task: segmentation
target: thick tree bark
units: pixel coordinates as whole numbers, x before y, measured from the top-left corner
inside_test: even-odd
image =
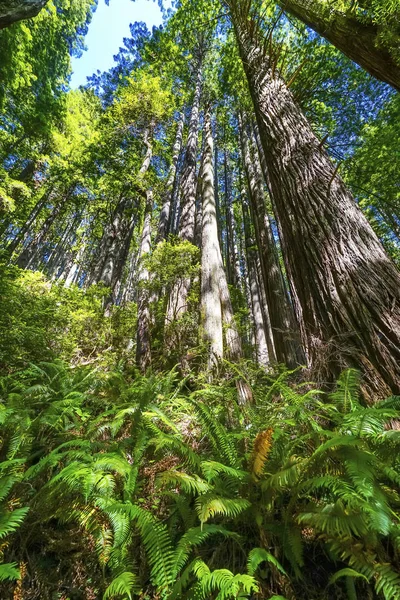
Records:
[[[349,58],[378,79],[387,83],[396,89],[400,91],[400,64],[396,63],[390,53],[383,47],[378,38],[380,32],[377,25],[362,23],[352,16],[334,9],[331,4],[322,0],[278,0],[279,6],[299,19],[334,45]]]
[[[163,240],[165,240],[170,230],[171,206],[173,194],[174,184],[176,177],[176,172],[178,160],[182,145],[182,140],[184,121],[184,112],[182,112],[179,118],[174,146],[173,146],[171,163],[165,188],[165,192],[162,198],[162,203],[156,240],[156,244]]]
[[[7,27],[18,21],[35,17],[46,4],[48,0],[2,0],[0,4],[0,30]]]
[[[274,348],[277,361],[283,363],[292,369],[297,364],[295,347],[292,340],[293,334],[292,327],[294,319],[290,315],[291,308],[284,285],[276,247],[266,209],[261,169],[257,154],[253,152],[252,157],[249,139],[244,122],[241,126],[241,136],[244,167],[248,183],[251,211],[260,258],[262,278],[268,310],[269,320],[272,331]]]
[[[136,363],[143,374],[151,364],[151,351],[150,328],[151,324],[150,301],[149,290],[147,286],[150,279],[150,275],[148,270],[143,263],[143,259],[149,254],[151,247],[151,219],[153,199],[152,191],[148,191],[147,196],[144,219],[139,251],[138,297],[137,337],[136,352]]]
[[[250,88],[267,165],[269,179],[276,213],[283,235],[283,251],[287,256],[287,261],[297,300],[298,321],[302,326],[302,337],[309,365],[322,379],[336,378],[343,367],[350,366],[360,369],[364,377],[363,387],[365,395],[374,394],[378,397],[400,392],[400,274],[388,257],[367,220],[348,191],[327,154],[278,73],[273,71],[256,37],[257,29],[245,13],[237,11],[234,6],[232,12],[240,52]]]

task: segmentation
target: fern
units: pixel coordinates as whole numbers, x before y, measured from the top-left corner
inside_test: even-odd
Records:
[[[114,512],[126,514],[136,525],[140,532],[142,541],[145,548],[151,569],[151,578],[153,583],[160,588],[167,587],[171,584],[172,575],[173,553],[173,549],[169,535],[166,526],[155,518],[151,513],[138,506],[126,503],[112,505],[109,509],[109,515]]]
[[[174,552],[172,571],[173,578],[176,578],[186,563],[189,556],[192,550],[206,541],[212,536],[216,535],[220,535],[224,537],[238,538],[237,534],[217,525],[204,525],[201,527],[195,527],[188,530],[180,539]]]
[[[360,377],[358,372],[353,369],[347,369],[341,374],[337,383],[336,389],[330,396],[331,401],[340,409],[342,413],[349,413],[358,405],[359,391],[359,381]]]
[[[287,576],[287,574],[285,570],[280,563],[271,553],[266,550],[262,548],[254,548],[249,552],[247,567],[249,575],[254,576],[258,568],[261,564],[265,562],[270,564],[274,566],[278,571]]]
[[[256,581],[251,575],[234,575],[229,569],[219,569],[208,573],[202,569],[196,568],[195,572],[199,579],[199,584],[193,589],[193,593],[189,597],[201,599],[209,599],[213,593],[218,592],[217,600],[226,600],[239,597],[244,598],[248,598],[250,594],[258,592],[258,586]]]
[[[115,578],[113,580],[107,588],[103,596],[103,600],[118,600],[116,599],[127,600],[125,599],[132,600],[132,594],[137,595],[139,594],[140,589],[137,583],[137,576],[130,572],[123,572]]]
[[[20,579],[20,571],[16,562],[12,563],[0,563],[0,581],[10,580],[14,581]]]
[[[21,525],[30,507],[25,507],[23,508],[18,508],[11,512],[3,512],[0,516],[0,539],[4,539],[8,535],[14,533]]]
[[[235,498],[235,499],[219,497],[212,494],[205,494],[198,497],[195,504],[198,516],[201,523],[205,523],[211,518],[217,515],[222,515],[223,517],[231,519],[236,517],[251,506],[250,501],[244,498]]]
[[[212,489],[209,484],[196,475],[192,476],[186,473],[177,471],[164,471],[158,478],[159,485],[179,485],[186,493],[194,495],[197,494],[203,494],[208,492]]]

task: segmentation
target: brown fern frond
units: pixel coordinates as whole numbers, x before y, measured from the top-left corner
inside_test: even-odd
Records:
[[[262,473],[264,466],[270,452],[272,443],[273,428],[268,428],[267,430],[259,432],[254,442],[254,446],[253,451],[251,462],[251,470],[253,475],[258,479]]]

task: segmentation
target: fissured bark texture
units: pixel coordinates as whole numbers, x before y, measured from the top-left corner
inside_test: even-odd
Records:
[[[30,18],[35,17],[46,4],[48,0],[1,0],[0,5],[0,30],[7,27],[18,21]]]
[[[400,274],[385,252],[373,230],[344,184],[337,171],[284,82],[272,69],[257,40],[256,27],[241,15],[232,13],[240,51],[253,100],[267,167],[273,201],[283,236],[283,250],[286,254],[291,280],[295,287],[292,291],[305,350],[310,367],[323,377],[336,377],[343,367],[350,366],[360,369],[363,375],[365,396],[381,397],[400,390]]]

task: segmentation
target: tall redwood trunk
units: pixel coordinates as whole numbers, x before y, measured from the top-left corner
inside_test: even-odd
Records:
[[[226,225],[226,254],[227,258],[226,263],[229,283],[242,290],[242,276],[240,268],[240,264],[235,225],[235,219],[233,206],[232,183],[232,175],[229,166],[229,159],[227,151],[225,149],[224,156],[224,168],[225,190],[225,203]]]
[[[302,21],[334,45],[349,58],[378,79],[387,83],[400,91],[400,65],[386,49],[379,39],[380,30],[377,25],[362,23],[353,16],[335,9],[334,3],[329,3],[322,0],[277,0],[283,10],[287,11]]]
[[[197,181],[196,172],[199,120],[199,116],[202,85],[202,69],[203,51],[201,51],[199,56],[196,77],[196,83],[189,124],[188,133],[180,182],[180,191],[179,224],[178,235],[180,239],[194,243],[195,229],[196,205],[196,193]],[[181,317],[187,310],[187,299],[191,284],[190,279],[186,278],[181,280],[172,288],[168,304],[166,318],[166,322],[170,323],[176,319]]]
[[[2,0],[0,4],[0,30],[7,27],[18,21],[35,17],[46,4],[48,0]]]
[[[45,220],[40,229],[24,248],[18,258],[17,263],[19,267],[28,269],[33,266],[42,248],[43,242],[45,241],[52,226],[56,221],[62,212],[73,190],[73,185],[67,192],[65,196],[57,202],[50,213]]]
[[[363,375],[365,394],[375,393],[378,397],[400,391],[400,274],[387,255],[367,220],[348,191],[327,154],[278,73],[274,72],[257,39],[257,26],[233,3],[232,14],[239,48],[252,97],[265,156],[273,201],[283,236],[283,246],[298,302],[298,322],[302,324],[302,338],[310,367],[323,378],[335,378],[343,367],[350,366],[360,369]]]
[[[146,266],[144,265],[143,260],[149,253],[151,248],[151,219],[153,199],[152,191],[148,191],[147,196],[143,226],[139,250],[138,298],[137,329],[136,362],[141,371],[145,372],[151,363],[151,351],[150,328],[151,324],[150,299],[148,285],[150,279],[150,275]]]
[[[171,206],[173,194],[174,184],[176,177],[177,164],[182,144],[182,140],[184,121],[184,112],[182,112],[179,118],[174,146],[173,145],[171,164],[169,171],[164,194],[162,198],[162,203],[156,240],[156,243],[166,239],[170,230],[171,210]]]
[[[265,197],[262,180],[261,167],[255,152],[251,153],[251,147],[245,124],[243,122],[240,126],[244,167],[248,184],[251,210],[260,260],[263,286],[268,309],[269,321],[272,331],[275,353],[277,361],[283,363],[292,368],[297,365],[296,350],[292,339],[294,334],[293,327],[293,319],[290,314],[292,309],[287,297],[274,239],[266,209]]]
[[[247,264],[250,305],[249,307],[252,312],[254,328],[255,354],[256,360],[259,365],[265,367],[269,364],[269,356],[267,336],[262,308],[262,302],[258,283],[257,270],[257,262],[256,251],[254,241],[251,236],[250,225],[250,216],[247,201],[243,196],[242,201],[243,218],[244,224]]]
[[[202,249],[201,272],[201,316],[203,339],[208,345],[208,363],[210,371],[214,370],[223,356],[223,344],[222,313],[220,300],[219,283],[220,270],[222,261],[218,236],[215,189],[214,184],[213,159],[213,143],[209,109],[204,116],[204,147],[201,173],[202,219],[202,235],[201,239]]]
[[[224,356],[223,331],[224,326],[227,355],[231,361],[238,362],[242,357],[242,347],[240,337],[234,317],[233,309],[226,275],[223,263],[220,239],[218,233],[217,189],[218,183],[213,167],[213,139],[211,125],[210,110],[206,110],[204,121],[204,139],[203,156],[201,172],[202,226],[201,246],[202,250],[201,275],[201,306],[203,338],[209,345],[209,370],[213,370]],[[247,383],[240,376],[236,381],[239,403],[243,404],[252,400],[252,392]]]

